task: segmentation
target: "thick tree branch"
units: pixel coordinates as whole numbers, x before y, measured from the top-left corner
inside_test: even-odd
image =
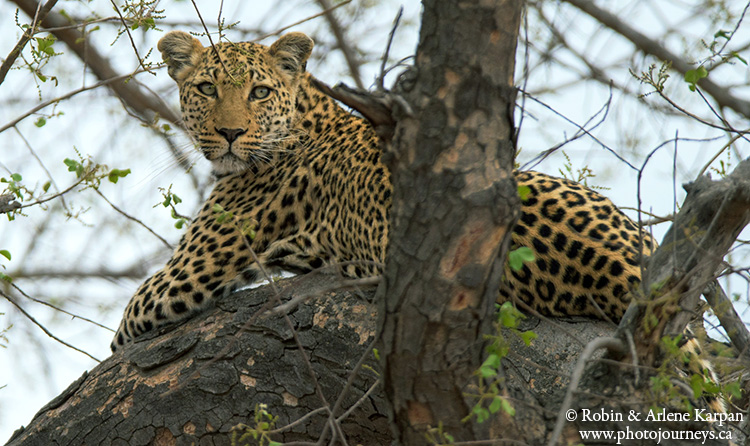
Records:
[[[745,160],[726,178],[715,182],[706,175],[683,187],[689,192],[681,209],[659,247],[649,260],[649,266],[644,276],[641,289],[648,298],[643,304],[633,305],[626,312],[620,325],[620,330],[643,334],[644,330],[640,329],[645,315],[655,315],[660,324],[648,331],[648,337],[639,339],[651,363],[656,358],[660,337],[664,334],[673,336],[682,333],[688,322],[694,317],[700,295],[722,266],[722,260],[742,230],[750,220],[750,160]],[[651,289],[659,289],[658,297],[651,296]],[[720,306],[714,310],[718,314],[727,311]],[[729,330],[738,327],[725,327]]]
[[[661,60],[671,62],[673,68],[684,75],[687,71],[696,68],[691,65],[656,41],[650,38],[628,25],[623,19],[597,6],[591,0],[564,0],[613,31],[619,34],[631,42],[636,48]],[[699,80],[698,85],[715,100],[720,107],[727,107],[750,119],[750,102],[743,100],[732,94],[730,90],[715,83],[707,78]]]

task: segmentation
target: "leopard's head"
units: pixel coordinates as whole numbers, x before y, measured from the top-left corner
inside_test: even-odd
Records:
[[[204,47],[198,40],[184,32],[174,31],[164,36],[158,44],[169,73],[179,86],[183,121],[204,155],[212,164],[215,172],[220,175],[241,172],[260,164],[273,162],[288,140],[295,137],[293,128],[299,119],[297,100],[300,81],[305,74],[305,65],[313,47],[313,40],[301,33],[290,33],[283,36],[270,46],[247,42],[235,43],[223,42],[213,46]]]

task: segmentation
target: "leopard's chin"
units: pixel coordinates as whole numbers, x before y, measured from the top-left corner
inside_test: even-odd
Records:
[[[241,159],[232,153],[226,153],[218,158],[211,160],[212,168],[214,174],[219,177],[244,172],[253,168],[253,164],[245,160]]]

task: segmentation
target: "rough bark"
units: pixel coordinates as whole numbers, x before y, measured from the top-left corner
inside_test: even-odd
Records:
[[[220,299],[215,307],[158,337],[148,336],[125,348],[85,374],[39,412],[25,429],[16,433],[8,445],[147,445],[230,444],[232,428],[240,424],[255,426],[253,414],[256,403],[267,403],[269,412],[279,417],[275,427],[281,427],[325,405],[316,394],[315,384],[283,318],[267,314],[258,318],[248,330],[235,338],[235,334],[273,295],[269,286]],[[362,295],[355,292],[326,293],[301,305],[289,313],[308,356],[329,407],[333,408],[342,393],[351,372],[373,338],[375,317],[373,304],[366,300],[372,293]],[[365,398],[357,409],[339,424],[351,444],[389,444],[385,401],[379,391]],[[272,436],[277,441],[318,440],[329,416],[322,411],[288,430]],[[283,300],[331,288],[331,276],[313,275],[281,282]],[[334,416],[340,416],[364,395],[377,379],[372,369],[361,369]],[[370,352],[366,361],[372,365],[375,361]]]
[[[384,360],[384,384],[393,409],[392,427],[400,444],[422,444],[426,429],[440,425],[457,440],[488,439],[491,424],[461,423],[475,402],[464,397],[467,382],[482,361],[483,335],[489,332],[510,230],[515,221],[519,200],[511,172],[514,153],[512,116],[515,94],[512,84],[515,53],[522,2],[513,0],[493,2],[475,1],[423,1],[422,25],[415,63],[416,79],[404,96],[410,110],[401,110],[392,144],[386,154],[394,186],[389,245],[383,283],[379,294]]]
[[[333,280],[330,276],[314,275],[279,282],[283,301],[317,293],[320,297],[305,302],[289,313],[310,359],[328,405],[322,404],[288,328],[280,316],[270,314],[257,318],[235,342],[234,334],[266,304],[274,293],[268,286],[219,299],[216,307],[167,332],[146,337],[87,372],[58,397],[42,408],[26,428],[16,433],[6,446],[67,445],[231,445],[232,428],[241,424],[254,426],[253,413],[256,403],[266,403],[268,412],[278,416],[277,429],[321,407],[334,408],[350,377],[350,373],[363,354],[374,369],[360,370],[335,413],[337,417],[361,399],[362,404],[341,421],[342,431],[349,445],[379,446],[390,444],[392,436],[387,420],[387,406],[382,386],[378,386],[365,398],[361,397],[374,385],[379,367],[366,351],[376,329],[376,304],[371,301],[375,290],[330,292]],[[508,329],[502,333],[510,343],[510,353],[502,365],[508,398],[517,410],[515,417],[506,424],[523,426],[523,433],[505,429],[491,433],[492,440],[504,439],[542,445],[547,438],[583,346],[597,338],[612,336],[616,327],[599,320],[541,320],[528,317],[519,328],[534,331],[539,337],[528,347]],[[270,435],[274,441],[313,445],[326,431],[324,445],[331,439],[326,413],[321,411],[291,429]],[[579,409],[597,407],[606,399],[596,399],[592,392],[601,390],[595,382],[581,389]],[[586,425],[568,424],[573,444],[579,443],[574,427],[586,429]],[[665,424],[640,425],[629,422],[628,427],[667,428]],[[681,424],[672,428],[683,430],[690,426]],[[609,375],[597,375],[600,380],[609,380]],[[591,428],[601,430],[605,425],[600,423]],[[628,381],[623,381],[623,387],[630,389]],[[631,394],[616,400],[627,401]]]
[[[259,318],[235,342],[234,334],[268,302],[273,293],[269,286],[222,298],[214,308],[167,332],[143,338],[88,372],[38,412],[25,429],[18,431],[7,446],[66,445],[230,445],[233,427],[242,424],[254,426],[253,413],[256,403],[267,403],[269,412],[280,417],[275,426],[281,427],[325,406],[316,395],[313,381],[282,317],[268,314]],[[531,445],[545,438],[549,416],[557,409],[547,401],[559,400],[583,344],[597,337],[610,335],[615,328],[597,320],[547,321],[528,318],[521,328],[534,330],[540,337],[528,348],[512,333],[506,332],[513,353],[505,361],[505,372],[512,403],[519,408],[518,423],[522,422]],[[325,292],[318,298],[305,302],[289,314],[303,343],[331,409],[339,398],[356,363],[364,353],[369,364],[379,371],[372,356],[365,353],[374,333],[377,320],[372,288],[359,293],[349,291]],[[390,444],[391,434],[387,421],[387,408],[382,386],[376,386],[357,409],[340,423],[348,444],[375,446]],[[273,441],[316,443],[325,429],[326,413],[319,413],[292,429],[271,435]],[[321,274],[280,281],[284,301],[331,288],[332,278]],[[349,408],[376,382],[375,371],[362,369],[336,412],[336,417]],[[514,438],[505,433],[497,433],[494,438]]]

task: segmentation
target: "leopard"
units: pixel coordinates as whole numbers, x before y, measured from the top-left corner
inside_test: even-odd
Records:
[[[347,110],[326,93],[305,67],[313,49],[313,40],[299,32],[287,33],[268,46],[252,42],[222,42],[204,46],[198,39],[182,31],[170,31],[157,43],[170,76],[177,84],[184,125],[199,150],[211,164],[216,181],[212,192],[188,227],[168,263],[140,286],[127,306],[110,348],[115,352],[146,332],[192,317],[220,297],[263,278],[267,267],[302,273],[333,266],[349,277],[366,277],[380,274],[388,241],[392,188],[389,171],[381,159],[384,145],[368,120]],[[535,258],[518,269],[506,267],[497,301],[519,300],[543,316],[585,316],[618,322],[631,302],[631,291],[640,284],[643,261],[657,245],[647,231],[642,230],[606,196],[577,182],[534,171],[513,170],[522,197],[520,218],[511,231],[512,248],[529,247]]]

